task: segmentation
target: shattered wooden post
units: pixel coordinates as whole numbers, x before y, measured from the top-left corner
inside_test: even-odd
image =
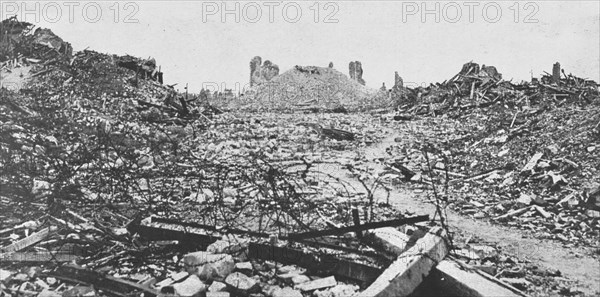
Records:
[[[353,222],[355,226],[360,226],[360,219],[359,212],[358,208],[352,208],[352,210]],[[356,231],[356,234],[357,238],[362,239],[363,235],[362,231]]]
[[[432,229],[422,238],[418,240],[414,246],[405,252],[382,273],[373,284],[364,291],[354,296],[357,297],[380,297],[387,296],[391,297],[408,296],[421,284],[424,279],[430,272],[448,253],[449,248],[445,240],[446,235],[444,229],[437,227]]]

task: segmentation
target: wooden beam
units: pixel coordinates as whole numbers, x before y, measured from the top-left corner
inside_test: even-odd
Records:
[[[149,226],[141,225],[128,226],[128,228],[130,233],[137,233],[144,238],[151,241],[168,240],[177,240],[181,243],[192,243],[195,245],[203,246],[207,246],[221,238],[220,237],[183,231],[169,229]]]
[[[259,259],[275,261],[286,265],[291,264],[295,264],[312,271],[318,271],[326,274],[330,274],[363,282],[369,283],[375,280],[381,273],[382,269],[375,267],[336,258],[332,255],[306,253],[300,250],[263,244],[250,243],[249,248],[248,257],[254,259]]]
[[[5,253],[16,252],[26,248],[39,242],[46,238],[50,235],[50,232],[56,230],[56,227],[51,226],[43,229],[25,238],[11,244],[3,248],[0,248],[0,253]]]
[[[148,287],[132,282],[120,279],[91,270],[69,265],[65,265],[59,267],[47,274],[58,279],[79,283],[82,283],[92,285],[96,288],[110,293],[117,296],[140,296],[140,294],[150,297],[158,295],[158,291],[152,289]]]
[[[44,252],[39,251],[37,252],[16,252],[0,254],[0,262],[39,262],[37,263],[46,262],[70,262],[78,260],[80,257],[76,255],[66,253],[62,253]]]
[[[420,285],[433,268],[438,263],[448,254],[448,246],[445,240],[446,235],[442,228],[437,227],[432,229],[422,238],[417,241],[415,245],[398,257],[398,259],[394,262],[364,291],[355,296],[360,297],[383,297],[387,296],[392,297],[408,296]]]
[[[153,217],[151,222],[173,225],[168,228],[164,226],[158,227],[154,227],[142,225],[138,226],[133,224],[128,227],[132,233],[136,232],[148,239],[155,240],[192,240],[212,243],[221,238],[221,234],[234,234],[247,235],[253,237],[269,238],[272,234],[268,233],[264,233],[245,230],[224,228],[220,229],[208,225],[189,222],[184,222],[166,218],[161,218]],[[300,239],[295,240],[283,235],[278,237],[278,239],[302,243],[313,246],[323,247],[373,257],[377,257],[381,256],[377,252],[365,251],[353,248],[338,245],[334,242],[326,242],[322,240]],[[169,228],[176,227],[182,229],[178,227],[184,227],[197,228],[206,230],[208,234],[191,232],[183,233]],[[185,239],[190,236],[195,237],[191,239]]]
[[[444,295],[449,296],[482,297],[500,296],[507,297],[522,297],[526,296],[515,288],[501,282],[493,277],[475,269],[471,269],[452,260],[444,260],[437,265],[432,272],[429,281],[432,282],[432,286],[439,288],[445,292]]]
[[[349,232],[356,232],[385,227],[393,227],[420,222],[427,221],[429,220],[429,216],[427,215],[418,216],[393,220],[377,222],[366,223],[358,226],[353,226],[316,231],[312,231],[301,233],[293,234],[289,234],[288,237],[291,240],[297,240],[301,239],[319,237],[331,235],[340,235]]]

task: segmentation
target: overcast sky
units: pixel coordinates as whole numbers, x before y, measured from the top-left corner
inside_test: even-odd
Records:
[[[382,1],[324,1],[270,2],[232,1],[161,1],[123,2],[106,1],[84,6],[86,2],[40,2],[38,9],[32,1],[25,4],[2,0],[1,18],[14,14],[41,27],[48,27],[78,50],[87,48],[102,52],[155,58],[162,67],[167,84],[178,83],[179,88],[189,82],[191,91],[198,91],[204,83],[215,82],[228,88],[249,83],[249,59],[257,55],[278,64],[282,73],[295,65],[327,66],[331,60],[336,68],[347,75],[349,61],[362,61],[366,85],[377,88],[384,82],[391,88],[396,70],[408,83],[418,84],[442,81],[455,75],[464,63],[472,60],[477,63],[496,66],[505,79],[529,80],[532,71],[537,78],[544,71],[551,72],[552,64],[559,61],[566,72],[600,81],[600,1],[527,1],[465,2],[438,2]],[[233,12],[223,16],[224,8]]]

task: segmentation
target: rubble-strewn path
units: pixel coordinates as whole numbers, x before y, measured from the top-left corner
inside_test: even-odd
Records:
[[[600,272],[597,255],[593,248],[583,247],[568,247],[556,241],[536,239],[531,232],[490,223],[488,218],[476,219],[459,214],[451,210],[447,210],[449,224],[457,239],[471,238],[475,237],[479,239],[479,244],[494,247],[510,260],[519,263],[528,263],[530,267],[539,266],[554,271],[560,271],[560,275],[577,282],[576,289],[590,295],[598,294],[600,287],[598,283]],[[401,209],[419,214],[435,214],[435,205],[427,200],[427,192],[410,185],[402,185],[393,188],[390,192],[390,202]],[[391,146],[397,145],[396,138],[401,137],[404,142],[416,141],[415,137],[407,137],[411,131],[395,131],[386,127],[387,136],[380,143],[361,149],[359,153],[365,160],[364,166],[369,167],[376,171],[383,170],[384,165],[379,161],[387,155],[386,150]],[[350,178],[341,171],[330,168],[329,172],[344,180],[361,189],[355,179]],[[387,193],[383,191],[375,191],[375,200],[385,201]],[[355,152],[341,151],[340,155],[346,157],[357,154]],[[455,243],[460,247],[462,243],[458,239]],[[427,134],[427,130],[420,133]],[[405,146],[411,146],[405,142]]]

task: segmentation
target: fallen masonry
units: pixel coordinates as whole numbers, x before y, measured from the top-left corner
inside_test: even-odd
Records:
[[[597,244],[600,227],[600,181],[597,174],[600,127],[597,83],[565,73],[558,63],[540,80],[518,83],[505,81],[495,67],[468,62],[458,74],[445,82],[411,89],[396,72],[392,90],[374,90],[364,86],[361,62],[351,62],[349,76],[332,67],[297,66],[280,74],[278,66],[257,56],[250,62],[252,85],[244,97],[227,89],[222,92],[180,93],[162,82],[161,66],[152,58],[110,55],[87,50],[73,53],[71,46],[49,30],[38,29],[12,18],[1,23],[0,74],[23,82],[18,90],[0,89],[0,96],[0,296],[26,295],[51,296],[305,296],[403,296],[445,292],[461,296],[522,296],[521,291],[538,295],[578,295],[577,289],[560,270],[544,269],[524,257],[515,257],[493,244],[438,227],[446,206],[483,223],[508,225],[518,238],[524,229],[569,247]],[[422,194],[437,207],[435,215],[405,210],[394,205],[406,199],[406,194]],[[573,262],[587,255],[574,254]],[[437,192],[442,185],[449,193]],[[245,112],[271,110],[275,113]]]

